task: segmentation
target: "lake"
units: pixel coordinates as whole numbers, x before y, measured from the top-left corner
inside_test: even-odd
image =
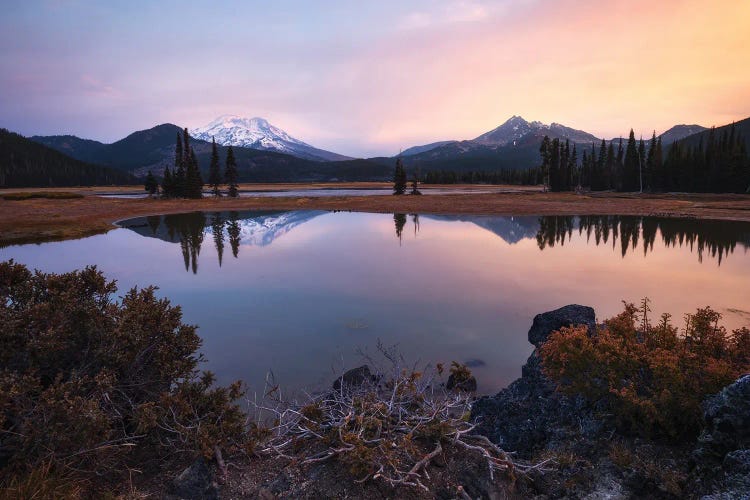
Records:
[[[277,382],[289,389],[315,390],[328,386],[340,369],[362,365],[359,350],[375,355],[378,342],[396,346],[405,359],[421,364],[452,361],[469,362],[478,379],[480,392],[492,394],[516,378],[531,349],[526,337],[533,315],[571,303],[592,305],[601,320],[622,310],[621,300],[637,302],[646,295],[651,299],[654,319],[662,312],[670,312],[681,326],[683,314],[708,304],[723,314],[728,329],[750,324],[750,223],[618,216],[544,217],[448,216],[307,211],[273,212],[243,211],[143,217],[120,222],[121,227],[106,234],[70,241],[0,248],[0,260],[12,259],[47,272],[66,272],[93,263],[119,284],[121,296],[130,286],[158,285],[159,294],[182,306],[186,323],[198,324],[208,367],[224,382],[243,378],[253,390],[262,388],[265,375],[271,369]]]

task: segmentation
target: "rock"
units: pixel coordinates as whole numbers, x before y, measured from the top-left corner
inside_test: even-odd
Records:
[[[344,387],[358,387],[366,383],[373,383],[377,381],[377,377],[373,374],[371,372],[368,365],[364,365],[347,371],[333,383],[333,389],[339,391],[343,382]]]
[[[478,399],[472,406],[472,418],[480,421],[477,430],[507,451],[516,452],[520,457],[528,458],[537,450],[554,447],[556,443],[566,442],[574,434],[583,434],[590,437],[596,436],[602,430],[602,423],[594,417],[582,398],[567,397],[555,391],[554,384],[543,374],[538,349],[552,332],[566,326],[585,324],[593,334],[595,327],[595,312],[590,306],[568,305],[559,309],[537,315],[528,333],[528,340],[537,347],[522,368],[522,376],[496,395]]]
[[[218,500],[219,496],[216,486],[213,482],[211,473],[204,459],[201,457],[188,467],[178,476],[173,480],[170,491],[171,494],[181,499],[192,500]]]
[[[447,381],[446,388],[449,390],[458,390],[468,392],[476,392],[477,388],[477,380],[473,375],[469,375],[468,378],[462,378],[460,381],[453,372],[449,377]]]
[[[698,439],[698,444],[695,453],[698,462],[714,459],[715,461],[722,462],[727,453],[735,450],[750,448],[750,373],[740,378],[714,396],[707,398],[703,405],[704,413],[705,427]]]
[[[750,499],[750,374],[740,378],[717,394],[706,399],[703,404],[705,425],[693,454],[697,474],[705,488],[713,493],[703,498],[712,499]]]
[[[596,322],[594,309],[588,306],[574,305],[567,305],[558,309],[540,314],[535,317],[528,333],[528,339],[537,349],[544,343],[551,333],[563,327],[568,327],[578,325],[587,325],[591,334],[595,333]]]
[[[723,462],[723,466],[726,471],[731,474],[742,474],[750,476],[750,449],[745,449],[741,450],[736,450],[727,454]]]

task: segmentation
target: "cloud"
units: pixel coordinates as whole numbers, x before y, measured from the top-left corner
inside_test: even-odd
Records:
[[[88,74],[84,74],[80,76],[80,82],[81,88],[85,95],[92,97],[105,97],[114,98],[121,97],[122,93],[115,88]]]
[[[482,21],[488,19],[491,14],[491,9],[482,3],[475,1],[459,0],[461,1],[452,1],[432,11],[414,11],[407,14],[401,19],[398,25],[401,30],[410,31],[443,26],[458,23],[468,23]]]

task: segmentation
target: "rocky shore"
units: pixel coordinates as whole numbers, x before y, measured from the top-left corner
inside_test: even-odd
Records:
[[[585,498],[590,499],[669,498],[750,499],[750,375],[745,375],[704,402],[704,427],[697,441],[679,443],[655,441],[617,434],[604,408],[589,404],[581,397],[571,397],[560,393],[542,371],[539,350],[551,333],[565,326],[586,325],[590,335],[596,335],[596,317],[593,308],[577,305],[568,306],[536,316],[528,333],[529,342],[536,348],[522,369],[522,376],[497,395],[478,398],[472,406],[471,418],[478,423],[477,431],[519,459],[532,463],[546,462],[550,465],[516,478],[500,477],[491,480],[484,465],[473,456],[458,454],[435,461],[429,473],[433,479],[429,493],[408,488],[393,488],[372,482],[358,483],[333,461],[306,467],[276,459],[257,459],[238,466],[225,481],[217,481],[215,466],[200,460],[189,467],[168,486],[169,498],[211,499],[224,498],[445,498]],[[353,370],[335,382],[335,386],[360,383],[373,377],[366,365]]]
[[[477,430],[508,451],[527,459],[555,456],[559,465],[554,471],[536,474],[529,486],[540,498],[683,498],[750,499],[750,375],[745,375],[719,393],[703,402],[705,426],[697,441],[677,444],[658,442],[618,435],[612,428],[604,409],[589,405],[580,397],[569,397],[558,392],[541,371],[539,349],[552,332],[565,326],[587,325],[590,335],[595,335],[596,320],[593,308],[577,305],[568,306],[535,316],[527,338],[536,348],[522,368],[522,376],[496,395],[478,399],[473,406],[472,418],[480,422]]]

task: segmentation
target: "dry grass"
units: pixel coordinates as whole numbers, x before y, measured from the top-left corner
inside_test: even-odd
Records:
[[[0,245],[78,238],[104,232],[114,228],[113,222],[131,217],[202,210],[285,210],[308,209],[388,213],[429,213],[495,215],[629,215],[707,218],[750,221],[750,195],[647,195],[604,193],[592,195],[580,195],[572,193],[546,193],[523,189],[513,193],[444,195],[438,196],[355,196],[247,198],[206,198],[199,200],[125,199],[103,198],[91,195],[93,187],[82,199],[58,199],[34,198],[23,201],[9,201],[0,199]],[[252,188],[279,189],[299,189],[303,187],[383,187],[382,183],[350,183],[352,184],[259,185]],[[139,192],[143,189],[122,188]],[[454,186],[463,189],[467,186]]]

